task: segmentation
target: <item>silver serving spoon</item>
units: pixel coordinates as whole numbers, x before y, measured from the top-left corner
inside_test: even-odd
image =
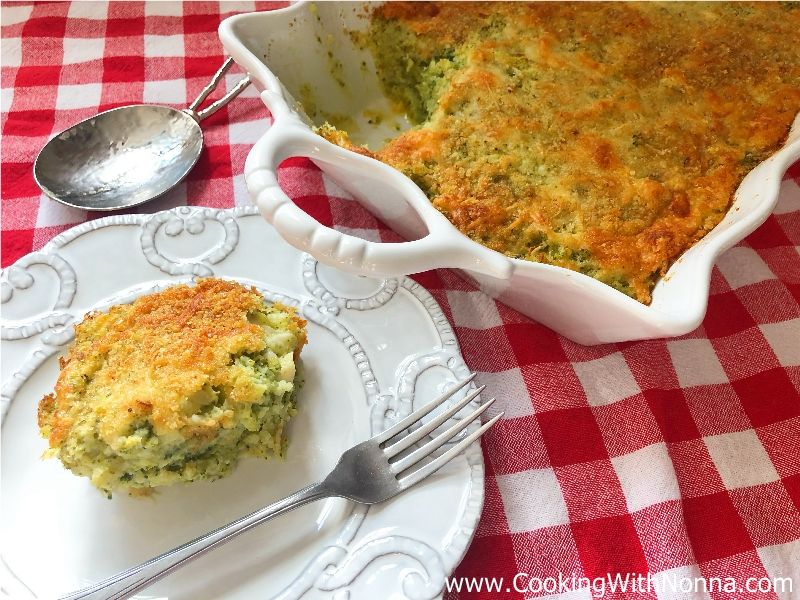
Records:
[[[228,93],[202,110],[197,110],[234,63],[230,57],[187,109],[181,110],[165,106],[147,105],[126,106],[104,112],[78,123],[50,140],[38,155],[33,168],[34,179],[45,194],[63,204],[81,209],[103,211],[132,207],[149,201],[165,193],[185,178],[197,161],[203,148],[203,136],[199,122],[213,114],[242,92],[250,83],[249,75],[244,78]]]

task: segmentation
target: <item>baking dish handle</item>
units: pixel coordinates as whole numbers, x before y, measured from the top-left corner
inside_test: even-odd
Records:
[[[278,166],[285,158],[298,156],[334,160],[350,153],[313,134],[299,121],[289,124],[284,117],[280,126],[273,125],[252,149],[246,167],[246,177],[248,188],[263,217],[272,224],[281,236],[292,245],[307,252],[321,262],[348,272],[369,276],[395,277],[440,268],[462,268],[501,279],[509,279],[512,269],[512,262],[502,255],[480,246],[459,233],[438,211],[429,205],[428,212],[413,207],[428,229],[428,234],[420,239],[397,243],[373,242],[337,231],[320,223],[297,206],[280,187],[276,174]]]

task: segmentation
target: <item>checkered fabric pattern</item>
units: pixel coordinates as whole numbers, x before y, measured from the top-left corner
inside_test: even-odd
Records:
[[[452,272],[443,270],[414,276],[437,298],[454,327],[467,362],[506,415],[483,439],[487,475],[485,508],[477,535],[456,575],[505,577],[506,587],[518,571],[537,577],[605,577],[609,574],[651,574],[655,577],[733,577],[742,590],[749,578],[793,576],[793,591],[688,593],[677,591],[606,593],[606,597],[659,598],[799,598],[800,590],[800,162],[786,176],[776,212],[751,236],[721,257],[713,273],[708,313],[701,327],[681,338],[589,347],[579,346],[478,292]],[[224,60],[216,32],[219,20],[235,12],[268,9],[275,5],[263,2],[75,2],[2,5],[2,265],[39,248],[60,231],[95,216],[58,205],[42,196],[30,175],[34,156],[51,135],[96,112],[131,103],[187,104]],[[225,207],[249,203],[241,172],[247,151],[268,126],[267,112],[252,89],[204,124],[207,147],[188,180],[164,198],[141,209],[153,211],[186,204]],[[304,159],[288,159],[280,173],[283,185],[296,202],[320,221],[371,240],[398,239]],[[546,592],[461,592],[452,598],[524,598]],[[593,590],[585,586],[559,597],[590,598]],[[230,89],[240,75],[228,74],[225,82]]]

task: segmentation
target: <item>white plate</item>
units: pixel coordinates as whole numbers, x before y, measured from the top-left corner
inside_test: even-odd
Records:
[[[162,552],[322,478],[344,449],[384,428],[468,373],[452,330],[433,297],[410,279],[376,280],[338,273],[289,246],[250,207],[224,211],[186,207],[158,214],[114,216],[88,222],[58,236],[41,251],[25,257],[2,273],[2,405],[2,529],[3,589],[10,598],[52,597],[88,584]],[[268,296],[296,306],[308,321],[309,343],[302,356],[306,382],[298,397],[299,414],[292,422],[286,461],[243,460],[233,475],[222,480],[174,486],[160,491],[150,500],[117,495],[110,502],[84,479],[72,475],[56,460],[39,459],[46,446],[36,427],[36,402],[52,389],[58,372],[57,360],[72,337],[72,326],[88,310],[130,300],[141,294],[202,275],[236,278],[272,292]],[[325,598],[346,599],[433,598],[441,594],[445,578],[463,557],[479,518],[483,499],[483,465],[479,447],[475,445],[440,472],[394,501],[368,509],[340,499],[311,504],[248,533],[164,579],[138,598]]]

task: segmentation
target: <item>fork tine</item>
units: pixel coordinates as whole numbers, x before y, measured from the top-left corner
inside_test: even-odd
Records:
[[[390,468],[395,474],[399,474],[411,467],[443,445],[466,428],[495,402],[494,397],[483,404],[468,416],[460,420],[451,426],[446,430],[408,455],[393,463],[390,463]]]
[[[471,382],[477,374],[473,373],[455,386],[421,408],[415,411],[387,430],[373,437],[372,440],[382,443],[398,434],[432,411],[448,398]]]
[[[440,426],[459,411],[476,397],[486,388],[482,386],[471,392],[461,400],[413,432],[405,436],[384,450],[389,459],[409,447]]]
[[[501,412],[483,425],[477,430],[460,442],[435,459],[404,477],[398,480],[402,489],[406,489],[435,472],[458,455],[490,428],[494,423],[502,417],[504,413]]]

